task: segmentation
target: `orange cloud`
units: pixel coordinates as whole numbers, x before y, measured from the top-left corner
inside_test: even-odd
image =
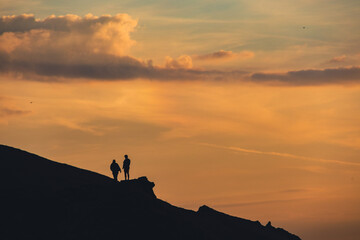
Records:
[[[135,29],[137,22],[126,14],[118,14],[114,16],[107,15],[98,17],[89,14],[84,17],[74,15],[56,16],[52,15],[42,20],[35,19],[34,15],[23,14],[18,16],[8,16],[0,18],[0,57],[1,63],[0,72],[14,74],[24,79],[34,79],[44,81],[55,81],[73,78],[120,80],[125,79],[135,79],[139,78],[164,80],[185,79],[191,80],[204,78],[213,79],[237,78],[243,74],[240,70],[229,73],[218,71],[193,70],[191,56],[183,55],[176,59],[167,57],[165,67],[153,66],[152,61],[145,61],[130,56],[126,54],[134,42],[130,37],[130,33]]]
[[[12,109],[4,107],[1,107],[0,105],[0,117],[4,117],[11,116],[22,115],[30,113],[28,112],[30,111],[25,111],[16,109]]]
[[[0,96],[0,125],[4,123],[7,124],[9,119],[15,117],[23,117],[23,116],[31,113],[31,111],[24,109],[21,107],[16,105],[7,99],[7,98]]]
[[[242,51],[238,53],[235,53],[231,51],[220,50],[220,51],[212,53],[202,55],[198,55],[194,57],[194,58],[198,60],[211,61],[226,60],[230,60],[235,58],[246,59],[254,57],[254,53],[250,51]]]
[[[333,63],[337,63],[346,61],[347,57],[346,55],[340,55],[342,56],[338,56],[333,58],[328,62]]]
[[[190,80],[204,79],[209,80],[230,80],[243,81],[247,73],[240,70],[225,71],[215,70],[205,70],[193,68],[193,59],[221,61],[237,58],[247,59],[253,57],[255,53],[248,51],[244,51],[237,53],[222,50],[214,53],[191,57],[187,55],[183,55],[176,59],[170,57],[166,58],[165,66],[155,66],[150,62],[128,56],[128,52],[135,42],[130,38],[130,34],[135,28],[138,22],[126,14],[118,14],[114,16],[106,15],[98,17],[90,14],[83,17],[75,15],[56,16],[52,15],[44,19],[35,19],[34,15],[23,14],[18,16],[6,16],[0,18],[0,72],[16,75],[24,79],[34,79],[44,81],[54,81],[71,79],[75,78],[82,79],[116,80],[129,79]],[[313,70],[290,71],[285,73],[254,73],[249,77],[253,82],[290,85],[311,85],[358,82],[360,78],[360,67]],[[336,61],[344,59],[341,55]]]
[[[99,17],[89,14],[84,17],[70,14],[63,16],[56,16],[52,15],[42,20],[35,19],[34,15],[23,14],[16,16],[4,16],[0,18],[0,50],[8,52],[33,52],[45,54],[49,52],[53,54],[55,53],[74,57],[86,53],[104,53],[119,56],[123,55],[135,42],[130,38],[130,34],[136,27],[137,21],[133,19],[127,14],[118,14],[114,16],[105,15]]]
[[[186,55],[183,55],[177,58],[178,59],[174,59],[172,58],[167,56],[165,60],[165,66],[166,68],[175,69],[188,69],[192,68],[192,59],[190,56]]]
[[[335,84],[356,83],[360,81],[360,67],[350,67],[348,68],[332,68],[316,70],[310,69],[307,70],[291,71],[283,73],[256,73],[251,76],[251,80],[258,83],[264,83],[280,85],[294,85],[292,86],[301,85],[314,85]]]

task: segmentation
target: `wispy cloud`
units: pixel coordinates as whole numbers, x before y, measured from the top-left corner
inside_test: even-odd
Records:
[[[205,146],[223,149],[240,152],[250,153],[253,154],[257,154],[275,156],[289,158],[298,159],[323,163],[328,163],[341,165],[352,166],[360,167],[360,163],[355,162],[351,162],[336,160],[317,158],[304,156],[287,153],[279,152],[273,152],[256,150],[230,146],[223,146],[214,144],[204,143],[197,143],[204,146]]]
[[[283,73],[256,73],[251,76],[251,81],[259,83],[264,83],[282,85],[300,86],[309,85],[316,85],[335,84],[356,83],[360,83],[360,67],[354,66],[355,67],[341,68],[332,68],[316,70],[311,69],[307,70],[291,71]]]
[[[212,205],[212,207],[218,207],[225,208],[230,207],[230,208],[234,207],[238,207],[256,205],[260,205],[276,203],[291,202],[304,200],[308,200],[310,198],[297,198],[293,199],[279,199],[273,200],[257,201],[243,202],[237,203],[219,204]]]
[[[198,60],[207,61],[219,61],[230,60],[236,58],[242,59],[246,59],[254,57],[254,52],[250,51],[242,51],[237,53],[230,51],[221,50],[219,51],[207,54],[202,55],[198,55],[194,56],[194,59]]]
[[[95,127],[86,125],[86,124],[77,123],[76,121],[72,121],[67,119],[60,118],[62,119],[55,119],[54,122],[59,125],[73,130],[77,130],[82,132],[89,133],[96,136],[102,136],[103,134],[100,130]]]
[[[27,114],[31,112],[29,111],[25,111],[16,109],[12,109],[5,107],[1,107],[0,105],[0,117],[14,116]]]
[[[334,57],[332,59],[331,58],[329,62],[332,63],[337,63],[346,61],[347,57],[346,55],[343,55]]]

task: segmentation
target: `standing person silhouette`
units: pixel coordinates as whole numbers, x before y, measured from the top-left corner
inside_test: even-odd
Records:
[[[115,181],[118,182],[118,173],[121,172],[121,169],[118,164],[117,164],[115,159],[114,159],[110,166],[110,168],[111,170]]]
[[[125,176],[125,180],[129,180],[129,176],[130,162],[131,162],[129,158],[128,159],[128,155],[124,155],[125,158],[123,162],[123,168]]]

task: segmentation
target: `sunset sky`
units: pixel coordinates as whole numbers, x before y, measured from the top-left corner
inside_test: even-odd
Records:
[[[62,162],[111,176],[109,168],[112,158],[122,162],[124,153],[132,160],[130,178],[146,176],[156,184],[154,191],[158,197],[175,205],[194,210],[204,204],[229,214],[284,228],[306,240],[357,240],[360,233],[360,0],[256,0],[147,1],[83,0],[62,1],[48,0],[0,0],[0,143],[22,149],[56,161]]]

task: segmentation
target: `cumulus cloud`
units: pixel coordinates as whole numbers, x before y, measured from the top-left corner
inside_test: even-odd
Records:
[[[99,17],[89,14],[84,17],[74,15],[56,16],[50,16],[44,19],[37,19],[32,15],[24,15],[0,17],[0,26],[0,72],[19,75],[24,78],[51,81],[64,80],[72,78],[82,78],[116,80],[141,78],[162,80],[185,79],[191,80],[204,78],[213,79],[238,78],[243,72],[239,71],[228,73],[220,71],[209,71],[197,69],[192,69],[192,60],[190,56],[184,55],[176,59],[166,58],[165,66],[153,66],[152,61],[145,61],[127,55],[134,42],[129,35],[136,29],[137,21],[126,14],[108,15]]]
[[[351,67],[347,68],[331,68],[319,70],[309,70],[291,71],[284,73],[256,73],[251,75],[251,80],[255,82],[264,83],[276,84],[291,85],[316,85],[333,84],[356,83],[360,83],[360,67]]]
[[[176,59],[170,58],[172,57],[166,57],[165,63],[165,67],[167,68],[174,69],[188,69],[192,68],[192,59],[190,56],[186,55],[182,55]]]
[[[103,53],[121,56],[135,43],[130,37],[130,34],[137,25],[137,21],[133,19],[127,14],[118,14],[114,16],[105,15],[100,17],[89,14],[84,17],[80,17],[76,15],[56,16],[52,15],[42,20],[35,19],[34,15],[23,14],[18,16],[3,16],[0,20],[0,49],[15,54],[18,52],[24,52],[44,54],[52,54],[61,52],[62,55],[67,54],[72,56],[75,51],[78,55],[86,53]]]
[[[216,52],[202,55],[196,55],[194,58],[198,60],[209,61],[230,60],[235,58],[246,59],[254,57],[254,53],[250,51],[242,51],[238,53],[235,53],[231,51],[230,51],[221,50]]]
[[[52,15],[43,19],[37,19],[32,15],[24,15],[0,17],[0,73],[15,75],[22,79],[50,81],[64,81],[72,79],[125,80],[131,79],[190,80],[204,79],[211,80],[242,80],[248,72],[234,70],[227,72],[215,70],[204,70],[193,67],[193,60],[210,60],[219,61],[240,58],[244,59],[254,57],[254,52],[244,51],[236,53],[223,50],[209,54],[193,56],[184,55],[175,59],[167,57],[164,66],[154,66],[151,60],[146,61],[129,56],[130,49],[135,43],[131,38],[131,33],[136,29],[137,21],[126,14],[118,14],[114,16],[107,15],[98,17],[90,14],[83,17],[75,15],[56,16]],[[275,73],[258,73],[250,75],[251,80],[260,83],[278,83],[292,85],[314,85],[334,83],[346,83],[359,81],[359,67],[330,69],[293,71],[281,74]],[[344,57],[340,56],[336,61],[342,61]]]

